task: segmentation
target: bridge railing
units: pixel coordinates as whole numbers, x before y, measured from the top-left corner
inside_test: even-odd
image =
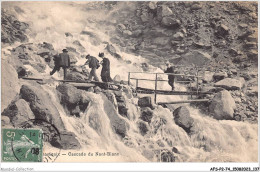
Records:
[[[129,81],[134,80],[136,81],[136,90],[138,87],[139,81],[154,81],[154,101],[156,104],[157,100],[158,82],[164,82],[169,80],[165,80],[157,77],[159,76],[157,75],[164,75],[179,76],[192,77],[196,79],[196,86],[197,96],[199,93],[199,78],[201,78],[203,77],[198,75],[199,71],[198,69],[196,72],[196,75],[179,74],[171,73],[156,73],[138,72],[128,72],[128,84],[129,86],[131,82]],[[135,73],[146,74],[155,75],[155,79],[147,79],[141,78],[131,77],[131,74],[137,74]],[[194,81],[192,81],[175,81],[178,83],[190,83]]]

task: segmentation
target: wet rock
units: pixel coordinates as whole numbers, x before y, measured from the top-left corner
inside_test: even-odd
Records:
[[[161,22],[161,23],[163,26],[175,29],[179,28],[181,24],[180,20],[176,19],[172,17],[163,17],[163,18]]]
[[[3,127],[10,126],[10,120],[8,116],[1,115],[1,126]]]
[[[153,104],[152,100],[150,96],[146,96],[146,97],[139,98],[138,101],[138,106],[143,107],[148,107],[153,108]]]
[[[118,110],[118,106],[116,97],[115,96],[111,90],[104,90],[103,92],[111,103],[113,104],[116,110]]]
[[[258,86],[254,86],[252,87],[248,87],[247,93],[245,93],[249,96],[257,96],[258,94]]]
[[[171,9],[167,6],[166,5],[162,5],[162,9],[161,16],[163,17],[167,16],[171,16],[173,13]]]
[[[208,83],[210,83],[213,79],[213,77],[214,73],[209,71],[205,71],[204,74],[203,79],[202,77],[203,82]]]
[[[94,92],[97,93],[103,92],[102,91],[102,90],[99,86],[95,86],[94,88]]]
[[[9,14],[5,11],[2,10],[1,13],[1,42],[6,43],[12,44],[13,43],[16,41],[20,42],[24,42],[28,40],[27,35],[26,37],[25,31],[29,26],[27,23],[21,22],[17,20],[14,16]]]
[[[228,35],[229,33],[229,29],[226,25],[222,24],[219,26],[218,27],[216,33],[217,36],[220,37],[224,37]]]
[[[189,8],[192,10],[198,10],[202,8],[202,5],[197,3],[195,3]]]
[[[54,105],[51,100],[51,98],[47,92],[45,92],[43,88],[38,84],[34,82],[33,85],[31,84],[22,85],[22,86],[20,90],[20,94],[21,98],[28,102],[32,111],[35,116],[35,119],[42,119],[47,121],[54,125],[59,127],[59,131],[64,131],[65,129],[64,125],[62,121],[59,113],[57,109]]]
[[[1,62],[1,75],[2,73],[1,82],[1,112],[10,104],[19,93],[20,89],[20,87],[17,73],[14,67],[7,62],[7,61],[2,59]]]
[[[2,115],[7,116],[10,118],[11,122],[15,127],[19,127],[20,124],[29,120],[35,118],[33,113],[30,108],[28,103],[23,99],[19,99],[18,101],[12,103],[3,111]]]
[[[149,123],[151,123],[151,119],[152,119],[154,114],[152,110],[150,109],[152,108],[146,107],[141,109],[141,114],[140,118],[144,121],[145,121]]]
[[[226,78],[222,80],[221,80],[214,84],[214,86],[223,88],[229,90],[239,90],[243,88],[245,84],[245,82],[244,78],[241,77],[236,79],[234,78]]]
[[[86,91],[91,92],[95,93],[94,92],[94,89],[95,88],[91,87]]]
[[[169,42],[169,38],[167,37],[158,37],[153,40],[153,44],[164,46]]]
[[[143,31],[141,30],[136,30],[132,32],[132,37],[138,37],[142,35],[143,33]]]
[[[224,79],[224,78],[228,77],[227,73],[225,72],[217,72],[213,75],[213,79],[216,81],[219,81]]]
[[[160,139],[155,142],[159,145],[157,146],[164,147],[165,147],[165,145],[161,139]]]
[[[177,33],[173,35],[173,39],[174,41],[178,41],[183,40],[184,36],[183,33],[179,32],[177,32]]]
[[[140,16],[143,23],[144,21],[144,23],[149,21],[149,14],[146,12],[142,12],[141,16]]]
[[[132,36],[132,32],[128,30],[124,30],[123,33],[124,36]]]
[[[149,130],[149,128],[150,128],[148,123],[143,121],[138,121],[137,124],[140,132],[142,136],[146,135]]]
[[[73,37],[73,35],[71,33],[67,32],[65,34],[66,37]]]
[[[236,107],[236,106],[235,102],[233,98],[229,92],[225,90],[222,91],[217,93],[214,97],[211,103],[210,102],[209,111],[212,114],[215,119],[222,120],[226,119],[227,120],[233,119],[234,115],[234,110]]]
[[[193,42],[193,45],[197,48],[211,49],[213,47],[209,44],[198,41],[199,42],[195,42],[197,41]]]
[[[127,123],[126,123],[125,119],[118,114],[113,105],[107,98],[105,95],[102,95],[102,98],[104,102],[103,104],[105,113],[107,114],[109,119],[110,119],[110,123],[114,132],[123,138],[125,137],[129,128],[129,124]]]
[[[164,149],[166,150],[161,151],[161,155],[160,153],[161,158],[161,162],[175,162],[175,158],[172,152],[171,151]]]
[[[82,74],[78,72],[69,72],[71,73],[67,74],[66,78],[67,80],[80,81],[85,81],[89,78],[87,76]]]
[[[81,94],[80,90],[79,90],[75,87],[69,84],[63,84],[59,85],[56,89],[62,94],[61,99],[61,103],[66,105],[69,106],[67,107],[72,106],[78,103],[79,101],[80,103],[81,98]]]
[[[249,50],[247,53],[248,58],[256,61],[258,60],[258,51],[256,50]]]
[[[188,53],[184,55],[183,56],[179,63],[182,64],[186,65],[190,65],[195,64],[193,65],[201,66],[205,64],[210,60],[211,60],[211,56],[207,53],[201,51],[195,50],[193,51]]]
[[[41,73],[45,73],[46,65],[43,63],[34,63],[30,65],[39,72]]]
[[[149,9],[154,10],[157,8],[157,2],[153,1],[150,1],[148,5]]]
[[[74,133],[70,132],[61,132],[60,135],[53,138],[50,143],[51,143],[51,145],[57,148],[60,148],[65,150],[74,149],[80,149],[81,147],[81,146],[79,142],[76,138],[76,135]]]
[[[190,132],[190,128],[192,127],[194,120],[190,117],[190,113],[188,109],[184,106],[180,106],[180,107],[175,110],[174,109],[173,115],[175,123],[185,130],[188,134]]]
[[[39,49],[40,48],[43,48],[51,51],[55,49],[54,48],[52,44],[45,42],[41,43],[43,44],[38,44]]]
[[[229,54],[234,57],[235,57],[241,54],[241,52],[233,48],[232,47],[229,51]]]
[[[119,83],[120,83],[121,79],[119,75],[116,75],[113,79],[114,82]]]

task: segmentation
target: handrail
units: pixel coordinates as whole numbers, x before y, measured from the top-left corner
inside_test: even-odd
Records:
[[[193,77],[197,77],[201,78],[203,76],[191,75],[181,74],[167,73],[153,73],[139,72],[128,72],[131,73],[137,73],[150,74],[157,74],[162,75],[162,74],[166,75],[179,76]]]

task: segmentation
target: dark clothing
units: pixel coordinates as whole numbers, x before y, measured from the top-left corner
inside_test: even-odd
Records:
[[[66,53],[62,53],[58,55],[60,56],[59,66],[60,65],[62,67],[70,67],[70,58],[68,54]]]
[[[113,81],[111,77],[110,76],[110,62],[108,58],[103,58],[102,65],[103,66],[101,72],[101,78],[103,82],[111,82]]]
[[[52,75],[57,71],[59,71],[62,66],[64,73],[64,81],[66,78],[67,72],[67,68],[70,67],[70,58],[68,54],[66,53],[62,53],[58,55],[55,55],[54,58],[54,64],[55,64],[54,68],[50,73],[50,75]]]
[[[96,68],[97,69],[99,65],[99,62],[97,58],[96,57],[90,56],[86,63],[89,63],[89,68]]]
[[[173,88],[171,89],[174,90],[174,84],[175,76],[173,75],[168,75],[168,81],[169,85]],[[174,75],[174,67],[168,67],[165,72],[166,73],[173,73]]]

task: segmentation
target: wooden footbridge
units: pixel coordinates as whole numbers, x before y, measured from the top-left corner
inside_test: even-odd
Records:
[[[155,73],[135,72],[129,72],[128,75],[128,85],[131,85],[131,80],[135,80],[135,86],[136,86],[135,90],[136,94],[153,94],[154,96],[154,102],[160,105],[167,104],[191,103],[194,102],[206,102],[210,100],[208,99],[192,99],[179,101],[171,102],[157,102],[157,95],[188,95],[193,96],[197,96],[197,97],[201,95],[213,94],[213,92],[205,92],[199,91],[199,79],[202,77],[198,75],[198,72],[194,75],[179,74],[167,73]],[[109,83],[94,81],[86,81],[64,80],[57,80],[53,78],[45,79],[33,78],[23,77],[22,79],[28,80],[32,80],[41,82],[45,83],[52,82],[57,82],[68,83],[80,89],[87,90],[91,87],[93,87],[98,86],[103,89],[118,90],[122,88],[122,84],[120,84],[109,82]],[[159,78],[160,75],[165,75],[182,76],[192,78],[194,79],[187,81],[179,81],[175,79],[175,83],[186,83],[191,84],[192,82],[196,82],[196,91],[177,91],[159,90],[158,87],[158,82],[168,82],[168,80],[164,80]],[[153,81],[154,83],[154,89],[151,89],[139,87],[139,81]],[[155,79],[151,79],[137,78],[131,76],[138,73],[139,74],[144,74],[155,75]]]

